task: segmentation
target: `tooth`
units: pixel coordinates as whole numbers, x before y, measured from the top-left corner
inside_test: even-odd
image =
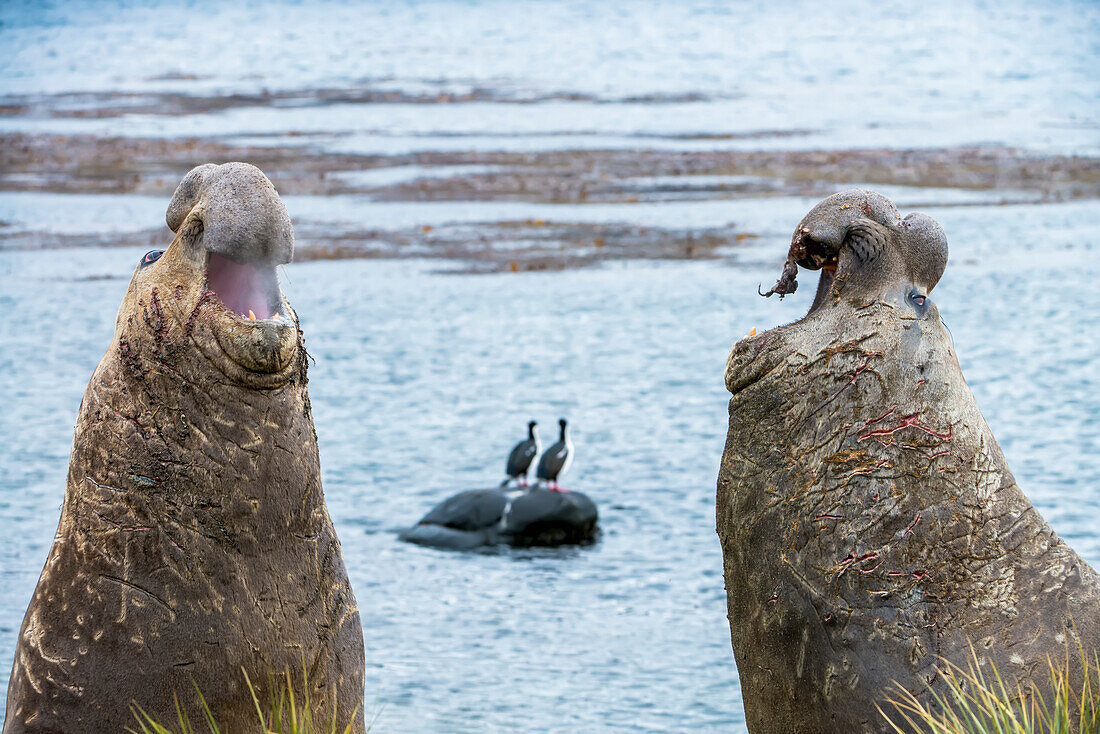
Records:
[[[248,312],[248,316],[249,320],[255,321],[256,320],[256,316],[252,310],[250,309]]]

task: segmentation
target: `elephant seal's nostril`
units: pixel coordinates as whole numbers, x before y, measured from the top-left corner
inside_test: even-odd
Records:
[[[900,216],[890,200],[878,193],[861,189],[852,189],[832,195],[820,202],[801,220],[794,234],[782,275],[774,287],[765,295],[793,293],[797,287],[797,267],[816,270],[835,264],[853,223],[860,219],[866,219],[886,227],[896,227],[900,221]]]
[[[173,232],[177,232],[187,216],[198,202],[206,178],[217,166],[211,163],[194,167],[184,178],[177,187],[170,202],[166,214],[166,223]]]

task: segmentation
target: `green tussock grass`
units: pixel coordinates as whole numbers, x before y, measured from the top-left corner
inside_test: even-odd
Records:
[[[1039,690],[1008,686],[993,665],[987,673],[979,666],[976,654],[972,648],[966,669],[945,660],[938,673],[946,685],[946,692],[931,690],[931,701],[925,702],[896,682],[887,692],[886,703],[895,710],[891,713],[878,709],[895,732],[930,734],[1100,734],[1100,658],[1094,652],[1091,659],[1081,651],[1081,680],[1076,685],[1071,678],[1069,655],[1060,665],[1048,660],[1049,692],[1046,696]]]
[[[303,671],[301,690],[305,693],[296,697],[292,678],[289,669],[270,686],[270,697],[266,705],[261,704],[254,685],[242,667],[242,672],[255,708],[257,731],[267,734],[351,734],[360,730],[353,728],[360,713],[357,706],[349,722],[342,726],[336,719],[335,710],[329,720],[318,719],[316,702],[311,701],[308,682]],[[193,682],[202,718],[197,726],[192,724],[187,709],[174,693],[176,720],[172,722],[157,721],[135,703],[132,708],[138,727],[125,729],[130,734],[198,734],[203,731],[212,734],[236,734],[232,732],[223,732],[198,686]],[[365,727],[370,731],[373,720]]]

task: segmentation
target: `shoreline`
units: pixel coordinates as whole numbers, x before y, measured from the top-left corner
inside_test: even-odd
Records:
[[[818,198],[851,186],[895,187],[906,191],[908,208],[958,206],[1029,205],[1100,199],[1100,159],[1085,156],[1039,155],[1001,146],[893,150],[880,148],[833,151],[752,151],[560,150],[530,153],[465,151],[432,151],[387,155],[333,152],[316,145],[242,145],[220,139],[7,133],[0,136],[0,195],[22,193],[119,197],[169,197],[183,173],[202,161],[246,160],[264,169],[283,196],[310,197],[317,211],[296,217],[299,260],[424,257],[467,262],[469,273],[570,269],[618,259],[715,259],[729,256],[743,243],[769,234],[737,218],[749,206],[795,197]],[[100,217],[97,231],[73,233],[0,224],[0,249],[164,245],[169,234],[165,228],[112,227]],[[440,207],[419,224],[386,220],[387,205],[425,204]],[[729,203],[730,216],[716,225],[713,210]],[[690,216],[690,206],[708,207],[709,220]],[[357,221],[369,205],[379,211],[371,222]],[[644,221],[631,215],[636,204],[648,211]],[[599,217],[576,216],[602,208]],[[452,221],[445,212],[460,207]],[[679,207],[677,216],[661,216]]]
[[[195,137],[167,138],[50,134],[0,133],[0,191],[46,191],[53,192],[170,195],[179,176],[201,160],[253,160],[270,175],[282,195],[365,195],[376,201],[523,201],[549,203],[635,203],[702,198],[749,198],[761,196],[817,196],[834,184],[855,183],[985,191],[1003,190],[1033,192],[1041,202],[1100,197],[1100,157],[1039,154],[996,145],[929,148],[762,151],[571,149],[522,153],[495,151],[428,151],[387,155],[332,152],[315,145],[241,145],[217,138]],[[423,174],[384,185],[356,184],[349,174],[415,166],[424,169]],[[481,170],[447,176],[446,168],[478,166]],[[730,181],[709,181],[695,186],[704,177],[730,177]],[[431,168],[443,169],[443,175],[432,174]]]

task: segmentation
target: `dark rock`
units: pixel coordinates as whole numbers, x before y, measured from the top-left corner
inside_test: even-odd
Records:
[[[536,487],[531,489],[501,488],[470,490],[454,495],[433,508],[413,527],[398,535],[401,540],[422,545],[460,550],[464,550],[490,545],[510,545],[520,547],[542,546],[547,547],[592,542],[598,533],[598,511],[592,500],[581,492],[557,491]]]

